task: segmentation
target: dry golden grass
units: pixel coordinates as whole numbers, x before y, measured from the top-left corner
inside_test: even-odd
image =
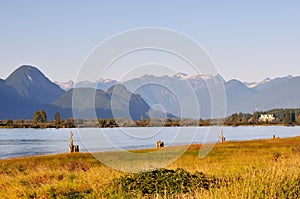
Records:
[[[196,190],[190,194],[180,195],[167,195],[166,198],[295,198],[300,197],[300,137],[293,138],[261,140],[238,142],[228,142],[220,144],[216,144],[212,151],[203,159],[198,158],[200,145],[193,145],[179,158],[166,168],[171,169],[182,168],[191,172],[201,171],[208,176],[220,178],[224,181],[219,188],[214,188],[207,190]],[[120,177],[124,173],[108,167],[100,163],[91,154],[85,153],[79,153],[77,154],[65,154],[42,156],[18,158],[0,161],[0,198],[102,198],[108,196],[103,194],[109,183],[114,179]],[[119,153],[108,152],[98,154],[109,156],[115,155],[116,160],[122,157]],[[141,163],[136,160],[132,160],[129,165],[133,167]],[[166,154],[170,154],[176,150],[176,146],[166,150]],[[139,153],[149,153],[154,149],[135,151]],[[143,163],[146,167],[154,163],[145,161]],[[122,197],[121,195],[111,196],[112,197]],[[160,198],[163,196],[156,196],[155,197]]]

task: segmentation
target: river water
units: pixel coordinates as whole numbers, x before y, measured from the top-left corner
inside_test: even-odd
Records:
[[[270,138],[274,135],[278,138],[300,136],[300,127],[270,126],[247,126],[245,127],[167,127],[163,128],[157,127],[133,128],[111,128],[101,129],[97,128],[67,129],[0,129],[0,159],[35,155],[50,154],[64,153],[68,152],[69,138],[70,130],[74,134],[73,138],[74,144],[79,145],[80,151],[103,151],[154,148],[157,140],[163,140],[166,146],[199,143],[211,143],[218,142],[219,129],[223,128],[223,134],[227,141],[250,140]]]

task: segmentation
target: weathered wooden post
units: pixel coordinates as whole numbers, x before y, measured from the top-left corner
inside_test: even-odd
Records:
[[[159,148],[164,147],[164,142],[163,142],[160,140],[159,139],[156,143],[156,148]]]
[[[73,150],[73,135],[72,131],[70,132],[70,136],[69,141],[70,139],[69,148],[69,152],[71,152],[72,154]]]
[[[219,135],[220,142],[223,143],[225,141],[225,137],[223,135],[223,130],[221,128]]]
[[[69,150],[70,153],[77,152],[79,152],[79,145],[74,145],[73,142],[73,135],[72,130],[70,133],[70,137]]]
[[[79,152],[79,145],[74,145],[74,152]]]

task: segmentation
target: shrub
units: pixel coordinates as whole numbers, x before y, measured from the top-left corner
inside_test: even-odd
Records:
[[[107,197],[117,196],[121,196],[125,198],[134,198],[148,196],[167,196],[179,194],[192,193],[197,190],[202,189],[208,189],[217,185],[218,179],[211,179],[207,177],[201,172],[191,173],[182,169],[171,170],[167,169],[161,169],[132,174],[128,174],[122,177],[113,180],[108,189]]]

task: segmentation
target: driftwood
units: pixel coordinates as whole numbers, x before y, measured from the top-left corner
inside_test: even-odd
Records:
[[[156,143],[156,148],[159,148],[164,147],[164,142],[163,142],[160,140],[159,139]]]
[[[70,133],[70,137],[69,150],[70,153],[77,152],[79,152],[79,145],[74,145],[73,142],[73,135],[72,130]]]
[[[223,135],[223,130],[221,129],[219,134],[219,138],[221,143],[225,142],[225,137]]]

